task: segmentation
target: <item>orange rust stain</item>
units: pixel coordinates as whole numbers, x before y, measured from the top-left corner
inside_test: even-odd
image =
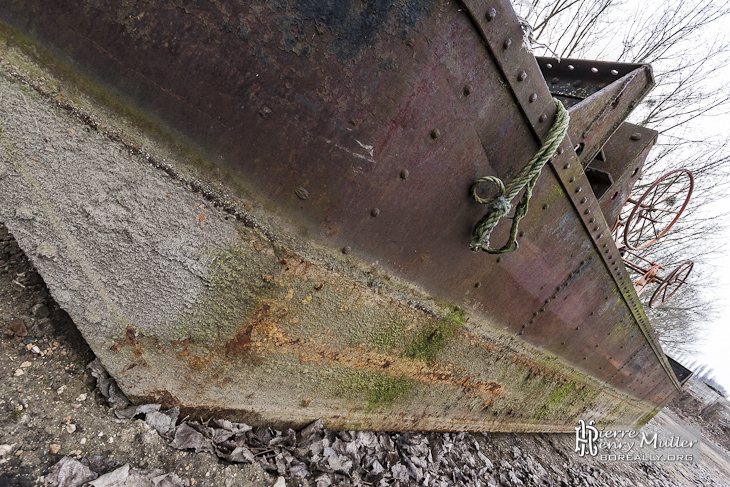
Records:
[[[279,259],[279,263],[282,269],[285,274],[296,275],[301,275],[306,273],[312,267],[312,263],[300,257],[296,256],[290,256],[290,257]]]
[[[211,359],[211,357],[203,358],[197,356],[193,356],[189,361],[190,367],[194,370],[203,370],[206,368],[207,364]]]
[[[482,381],[465,374],[465,369],[448,364],[440,363],[428,364],[365,350],[360,347],[341,350],[333,350],[325,345],[309,341],[295,348],[301,362],[323,362],[329,365],[335,364],[358,369],[370,370],[388,374],[397,377],[405,376],[412,380],[426,384],[441,385],[458,388],[468,395],[477,394],[489,402],[493,397],[501,394],[502,385],[492,381]]]
[[[536,361],[526,358],[515,351],[507,347],[487,341],[474,333],[464,329],[459,329],[457,332],[464,335],[469,338],[471,346],[478,346],[490,352],[490,355],[500,358],[496,360],[508,360],[514,364],[529,370],[530,376],[539,376],[547,380],[558,380],[563,381],[571,379],[566,375],[561,373],[558,369],[547,367]],[[491,365],[495,361],[490,361]]]
[[[129,343],[136,345],[138,344],[136,328],[130,325],[126,328],[125,337],[126,342]]]
[[[251,342],[251,335],[254,325],[251,323],[247,323],[242,329],[238,331],[234,337],[225,344],[224,351],[227,355],[237,355],[245,352],[249,350]]]
[[[131,345],[134,347],[132,352],[133,358],[139,358],[144,352],[144,348],[141,346],[138,338],[143,336],[134,326],[130,325],[126,329],[124,338],[114,343],[110,348],[111,351],[117,352],[121,350],[124,346]]]
[[[241,327],[238,332],[223,346],[224,354],[228,356],[246,356],[252,353],[259,354],[267,349],[277,348],[293,342],[279,331],[278,325],[285,317],[287,312],[286,308],[280,306],[276,307],[268,303],[264,303],[255,310],[253,319]]]

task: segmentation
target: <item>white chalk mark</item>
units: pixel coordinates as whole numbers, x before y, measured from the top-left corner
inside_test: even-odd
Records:
[[[374,147],[371,145],[366,145],[355,139],[358,144],[363,148],[366,149],[372,158],[374,154]]]
[[[346,152],[351,155],[360,159],[365,160],[371,163],[375,163],[375,161],[372,157],[373,153],[373,146],[366,146],[357,141],[359,145],[366,149],[370,154],[371,158],[353,151],[329,139],[325,139],[326,142],[333,145],[337,148]]]

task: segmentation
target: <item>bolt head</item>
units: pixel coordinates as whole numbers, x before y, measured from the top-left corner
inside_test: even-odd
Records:
[[[486,16],[487,21],[491,21],[496,17],[497,13],[495,8],[491,8],[491,9],[487,11]]]
[[[532,103],[536,101],[537,99],[537,95],[536,93],[532,93],[529,98],[529,102]]]
[[[380,211],[378,208],[375,208],[371,210],[371,216],[373,217],[377,217],[379,215]]]
[[[350,246],[344,246],[346,247],[342,248],[342,253],[346,255],[351,253],[352,249]]]
[[[637,141],[641,139],[642,138],[642,134],[639,132],[634,132],[630,137],[631,140]]]
[[[438,128],[434,128],[431,132],[430,135],[432,139],[438,139],[441,135],[441,133],[439,129]]]
[[[308,199],[309,195],[307,189],[303,187],[298,187],[295,191],[296,196],[302,200],[304,200]]]
[[[542,123],[543,123],[547,120],[547,116],[546,114],[542,114],[539,118],[539,122]]]
[[[524,71],[523,71],[519,73],[518,77],[518,81],[524,81],[527,77],[527,73]]]
[[[406,179],[409,177],[409,172],[407,169],[403,169],[400,173],[400,178],[405,180]]]
[[[511,38],[507,38],[504,42],[503,44],[503,48],[506,49],[507,49],[511,46],[512,40]]]

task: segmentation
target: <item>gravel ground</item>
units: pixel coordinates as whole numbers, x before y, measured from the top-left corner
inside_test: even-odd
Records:
[[[124,486],[319,486],[339,485],[598,486],[730,485],[730,454],[707,438],[700,465],[636,464],[602,464],[582,459],[573,453],[573,435],[511,434],[338,432],[325,430],[317,422],[301,432],[279,431],[226,422],[200,423],[189,417],[185,423],[175,424],[175,411],[159,411],[157,407],[126,408],[112,383],[102,378],[97,388],[100,368],[88,369],[94,357],[66,313],[57,306],[40,278],[4,226],[0,225],[0,377],[0,486],[63,485]],[[658,422],[689,422],[701,426],[718,443],[727,440],[722,430],[714,429],[705,421],[682,410],[678,416],[660,413]]]

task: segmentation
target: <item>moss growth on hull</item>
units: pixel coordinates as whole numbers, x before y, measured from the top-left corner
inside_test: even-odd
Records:
[[[544,404],[535,415],[535,419],[539,421],[545,418],[554,411],[565,409],[575,405],[582,409],[586,407],[592,398],[596,397],[601,392],[595,390],[585,384],[578,384],[575,380],[571,380],[554,390],[550,395]]]
[[[402,376],[396,379],[389,376],[384,376],[376,381],[368,392],[366,398],[370,405],[376,405],[386,403],[390,403],[397,399],[406,395],[410,390],[412,385],[410,380]]]
[[[349,373],[345,374],[340,385],[340,393],[348,399],[361,400],[365,401],[369,408],[378,407],[385,407],[401,400],[413,389],[413,382],[404,376],[395,377],[382,373],[360,370],[353,370]]]
[[[437,355],[445,346],[449,339],[453,336],[455,329],[454,325],[444,322],[438,322],[433,325],[421,331],[411,343],[407,347],[405,351],[405,356],[412,359],[424,361],[430,363],[434,361]]]

